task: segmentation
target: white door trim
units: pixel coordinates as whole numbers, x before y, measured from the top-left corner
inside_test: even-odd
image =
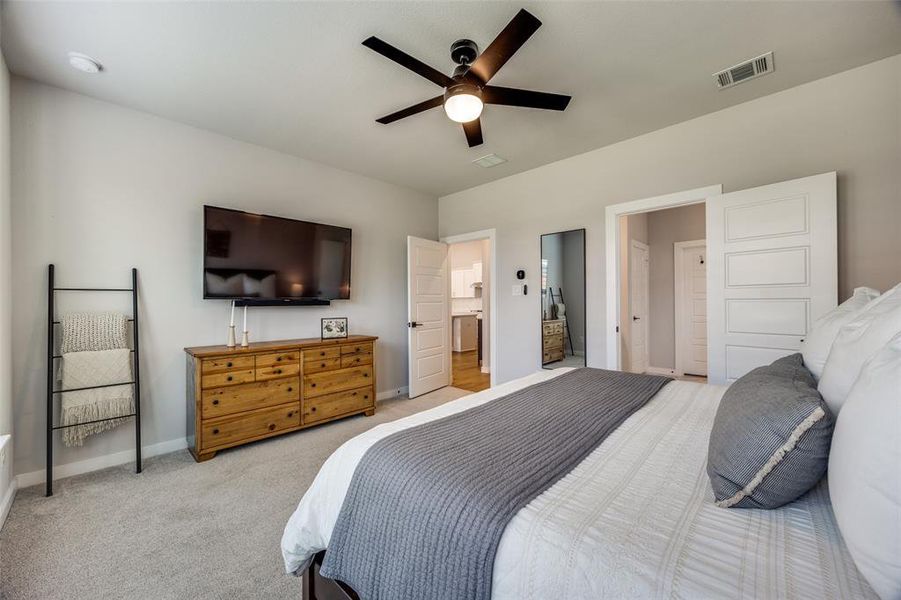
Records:
[[[490,383],[492,387],[496,385],[496,374],[498,370],[497,353],[497,324],[498,320],[497,301],[499,290],[497,283],[497,238],[496,229],[492,228],[461,234],[441,237],[439,241],[451,244],[488,239],[490,243],[489,272],[489,365]],[[452,307],[449,299],[448,310],[452,312]]]
[[[683,355],[682,346],[683,338],[686,334],[682,317],[684,308],[682,304],[683,297],[684,277],[683,250],[689,248],[706,247],[706,239],[674,242],[674,313],[675,335],[674,341],[675,347],[675,365],[674,374],[678,376],[684,376],[682,361]]]
[[[718,184],[669,194],[606,206],[605,212],[606,304],[606,321],[605,325],[606,345],[606,365],[608,369],[620,370],[620,335],[617,331],[620,311],[619,297],[620,293],[619,262],[619,233],[618,220],[620,216],[705,202],[708,197],[722,194],[722,185]]]

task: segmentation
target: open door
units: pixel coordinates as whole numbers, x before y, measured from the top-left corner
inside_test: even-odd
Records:
[[[631,371],[637,373],[644,373],[649,366],[648,324],[649,320],[649,246],[637,240],[632,240],[629,255],[629,281],[630,309]]]
[[[408,336],[409,396],[412,398],[449,385],[451,381],[451,356],[449,319],[450,315],[449,303],[448,244],[407,236],[408,274]]]
[[[711,197],[707,199],[708,283],[708,366],[710,383],[732,382],[752,369],[797,351],[812,322],[837,305],[837,228],[836,173],[833,172]]]

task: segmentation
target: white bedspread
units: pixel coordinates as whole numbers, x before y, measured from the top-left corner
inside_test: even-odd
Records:
[[[499,544],[494,567],[492,597],[496,600],[519,600],[682,597],[687,598],[867,598],[876,596],[856,570],[837,530],[824,483],[800,500],[779,510],[723,509],[715,507],[705,470],[708,435],[724,387],[677,381],[666,386],[655,398],[630,418],[574,470],[519,512],[509,524]],[[287,572],[299,574],[315,553],[326,548],[357,462],[374,442],[397,431],[467,409],[566,371],[560,369],[538,373],[369,430],[347,442],[328,459],[285,528],[281,546]]]

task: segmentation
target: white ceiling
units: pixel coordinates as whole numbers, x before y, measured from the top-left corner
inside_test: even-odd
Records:
[[[328,2],[278,3],[242,2],[5,2],[3,6],[2,45],[9,68],[16,74],[320,162],[439,195],[461,190],[883,58],[901,52],[901,4],[894,2],[734,2],[649,3],[629,2]],[[373,34],[445,72],[453,71],[448,48],[455,39],[468,36],[484,48],[522,6],[545,23],[491,82],[495,84],[571,94],[574,98],[564,113],[488,105],[482,116],[485,145],[469,149],[460,127],[447,119],[440,108],[385,126],[373,122],[377,117],[439,94],[441,89],[362,46],[360,41]],[[775,73],[723,91],[716,90],[711,73],[771,50],[775,51]],[[66,52],[79,51],[102,61],[106,71],[92,77],[69,68]],[[494,151],[510,162],[488,170],[475,166],[469,161]]]

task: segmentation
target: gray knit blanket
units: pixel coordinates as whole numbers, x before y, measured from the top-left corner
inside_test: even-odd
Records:
[[[669,378],[584,368],[558,376],[465,411],[395,433],[375,443],[362,458],[355,471],[328,546],[321,573],[350,585],[363,600],[486,600],[490,599],[494,557],[505,527],[520,509],[571,471],[612,432],[669,382]]]

